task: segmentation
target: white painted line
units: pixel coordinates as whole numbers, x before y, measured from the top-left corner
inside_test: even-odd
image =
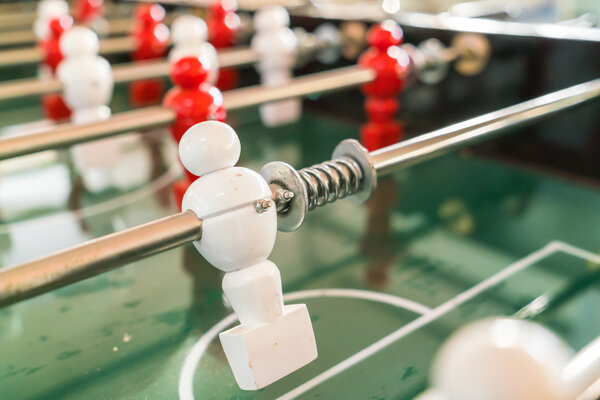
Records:
[[[334,366],[280,397],[276,400],[286,400],[293,399],[360,362],[420,328],[455,309],[484,291],[496,285],[502,281],[536,263],[557,251],[562,251],[577,257],[594,262],[600,262],[600,256],[559,241],[552,241],[542,248],[519,260],[455,297],[438,306],[431,311],[416,319]]]
[[[284,301],[286,302],[312,298],[327,297],[363,299],[391,305],[400,308],[406,309],[421,315],[432,311],[430,308],[413,301],[393,295],[377,292],[354,289],[315,289],[288,293],[284,295]],[[178,391],[180,400],[193,400],[193,378],[198,364],[211,342],[217,337],[219,333],[237,321],[235,314],[230,314],[211,328],[196,342],[187,356],[182,367],[180,375]]]
[[[219,322],[206,332],[194,346],[186,358],[180,374],[179,385],[179,395],[180,399],[194,399],[193,390],[193,377],[197,365],[208,347],[214,338],[216,338],[219,333],[237,321],[237,318],[235,314],[230,314]]]
[[[316,289],[312,290],[307,290],[289,293],[283,296],[286,302],[310,298],[327,297],[361,299],[388,304],[399,308],[403,308],[418,314],[425,314],[431,312],[432,309],[417,302],[390,294],[379,292],[370,291],[355,289]]]
[[[559,241],[555,241],[551,243],[559,250],[579,258],[595,263],[600,264],[600,254],[594,253],[588,251],[574,246],[564,242]]]

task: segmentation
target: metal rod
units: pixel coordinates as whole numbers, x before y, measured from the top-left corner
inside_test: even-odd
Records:
[[[4,139],[0,139],[0,160],[42,151],[100,139],[128,132],[149,129],[168,125],[175,120],[175,114],[170,108],[155,106],[116,114],[109,119],[85,125],[63,124],[49,131]],[[225,107],[228,111],[252,106],[266,102],[278,101],[320,92],[325,92],[352,87],[369,82],[375,78],[375,74],[373,70],[353,66],[304,76],[293,80],[287,85],[271,87],[256,86],[228,91],[223,93]]]
[[[142,258],[147,257],[177,247],[188,242],[201,239],[202,233],[202,221],[191,211],[186,211],[119,232],[96,239],[40,259],[16,267],[0,270],[0,308],[94,276]]]
[[[353,87],[370,82],[375,79],[375,71],[355,66],[351,66],[325,72],[317,73],[296,78],[286,85],[270,87],[259,86],[255,86],[229,91],[223,93],[226,110],[230,110],[254,106],[259,104],[304,96],[314,93],[323,93],[346,88]]]
[[[43,54],[41,49],[37,47],[30,47],[26,48],[0,51],[0,67],[5,67],[39,63],[43,61]],[[132,37],[128,36],[101,39],[99,53],[103,55],[132,52],[135,47],[135,43]]]
[[[0,160],[56,148],[66,147],[73,144],[96,140],[132,131],[150,129],[167,125],[174,121],[175,113],[169,108],[156,106],[117,114],[109,119],[94,123],[83,125],[65,124],[59,125],[50,131],[26,135],[12,138],[0,139]]]
[[[425,160],[440,153],[449,151],[455,148],[472,144],[522,124],[529,123],[541,118],[600,96],[600,78],[588,82],[567,88],[459,123],[371,152],[370,155],[375,167],[378,176],[386,175],[396,169],[408,166]]]
[[[35,11],[27,12],[4,12],[0,14],[0,28],[6,29],[7,28],[13,28],[26,26],[32,24],[37,17],[37,13]]]
[[[32,6],[28,10],[21,6],[11,7],[7,4],[0,4],[0,30],[25,28],[29,28],[37,18],[37,12],[36,10],[37,2],[32,0]],[[114,21],[119,21],[122,26],[126,21],[130,27],[133,16],[132,15],[132,7],[125,7],[122,3],[117,6],[113,6],[109,4],[104,4],[105,12],[105,16],[110,24]],[[72,7],[68,13],[73,16],[77,11]],[[165,23],[169,18],[168,14],[165,19]]]
[[[39,40],[31,29],[24,29],[26,30],[10,31],[0,33],[0,46],[14,46],[33,45]],[[109,20],[108,30],[107,35],[115,36],[122,35],[127,35],[131,31],[132,23],[131,18],[122,18],[118,19]]]
[[[28,78],[26,79],[22,79],[12,80],[4,82],[0,82],[0,100],[12,100],[25,97],[36,96],[52,93],[60,92],[62,89],[62,85],[60,81],[56,79],[42,80],[35,78]]]
[[[163,59],[119,64],[113,67],[113,77],[115,83],[126,83],[138,80],[166,77],[169,75],[169,62]],[[27,78],[4,82],[0,82],[0,100],[10,100],[18,98],[41,95],[58,92],[62,90],[62,84],[57,79],[53,79],[42,81],[36,78]],[[238,67],[254,63],[259,60],[258,54],[248,47],[239,47],[234,49],[224,49],[218,51],[218,58],[219,66],[223,68]]]
[[[2,32],[0,34],[0,46],[11,46],[30,45],[36,43],[37,39],[33,31],[29,30]]]

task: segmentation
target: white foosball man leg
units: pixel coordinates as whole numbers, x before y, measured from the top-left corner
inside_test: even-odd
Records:
[[[103,58],[98,55],[99,43],[97,35],[90,29],[83,27],[77,27],[62,35],[60,46],[65,58],[58,67],[57,76],[63,85],[65,101],[73,111],[72,121],[76,124],[86,124],[110,118],[112,112],[108,106],[112,93],[114,81],[110,64]],[[147,182],[151,172],[151,157],[147,150],[139,147],[139,140],[137,136],[128,135],[117,138],[106,139],[76,146],[72,150],[73,160],[76,168],[81,175],[86,188],[92,192],[99,192],[112,187],[124,189]]]
[[[207,82],[214,86],[218,78],[218,57],[217,52],[214,46],[208,42],[208,31],[206,23],[200,18],[192,15],[182,15],[173,22],[171,29],[171,35],[173,47],[169,53],[169,62],[173,63],[182,58],[188,56],[193,56],[200,57],[203,61],[207,61],[210,68]]]
[[[277,229],[277,218],[275,206],[271,199],[271,191],[266,181],[256,172],[246,168],[234,167],[240,155],[240,144],[236,134],[228,125],[213,120],[195,125],[189,129],[182,138],[179,145],[180,158],[185,168],[200,178],[193,182],[183,197],[182,210],[192,210],[203,222],[202,239],[194,244],[203,256],[216,267],[226,272],[222,287],[241,324],[220,334],[220,340],[238,385],[245,390],[257,390],[272,383],[305,365],[317,357],[316,343],[309,314],[304,304],[284,306],[282,293],[280,273],[275,264],[267,259],[274,245]]]
[[[289,15],[286,9],[280,6],[275,6],[258,10],[254,17],[254,24],[256,32],[251,43],[251,48],[261,56],[256,68],[260,72],[262,85],[273,86],[285,85],[291,80],[293,67],[295,63],[298,47],[297,38],[289,27]],[[302,109],[300,98],[264,104],[260,106],[260,112],[263,123],[268,126],[276,126],[293,122],[300,118]]]
[[[600,377],[600,337],[573,357],[573,352],[557,335],[540,325],[529,321],[505,318],[495,318],[475,322],[459,330],[443,345],[435,359],[432,371],[432,387],[420,396],[418,400],[573,400]]]

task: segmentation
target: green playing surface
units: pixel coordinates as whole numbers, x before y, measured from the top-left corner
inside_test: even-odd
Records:
[[[575,350],[582,347],[600,332],[598,269],[600,191],[591,187],[464,154],[453,154],[401,171],[382,183],[368,208],[343,201],[313,211],[299,232],[279,235],[271,259],[280,269],[288,302],[306,302],[313,321],[319,353],[318,360],[265,389],[253,393],[238,390],[215,334],[233,322],[220,290],[221,273],[203,261],[190,244],[45,295],[0,310],[0,398],[5,399],[263,399],[299,397],[309,399],[410,399],[426,387],[429,367],[440,344],[452,331],[469,321],[487,316],[512,315],[537,320],[556,330]],[[0,226],[0,265],[13,264],[75,243],[174,213],[176,208],[165,203],[174,175],[162,172],[154,183],[127,193],[111,193],[98,197],[79,193],[79,211],[57,210],[25,220],[14,220]],[[338,140],[358,135],[356,126],[307,113],[299,124],[268,130],[259,123],[256,109],[231,116],[242,142],[242,164],[256,169],[269,160],[284,160],[299,168],[326,160]]]

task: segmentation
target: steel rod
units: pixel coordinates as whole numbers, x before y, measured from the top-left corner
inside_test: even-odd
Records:
[[[12,31],[4,32],[0,32],[0,46],[14,46],[31,45],[35,43],[37,39],[33,31],[31,29],[27,30]]]
[[[39,40],[31,29],[24,29],[24,30],[1,32],[0,35],[0,46],[14,46],[33,45]],[[127,35],[131,31],[132,23],[131,18],[123,18],[119,19],[109,20],[108,30],[107,34],[116,36],[121,35]]]
[[[37,17],[37,13],[34,11],[28,12],[15,11],[11,12],[4,12],[0,14],[0,28],[4,29],[21,27],[33,24],[34,21]]]
[[[111,119],[85,125],[63,124],[56,127],[50,131],[25,135],[6,139],[0,139],[0,160],[56,148],[67,147],[73,144],[96,140],[128,132],[155,128],[168,125],[175,120],[175,114],[171,109],[158,106],[115,114]]]
[[[29,47],[10,50],[6,50],[0,51],[0,67],[6,67],[39,63],[43,61],[43,54],[41,49],[37,47]],[[121,37],[117,37],[101,39],[99,53],[102,55],[107,55],[131,52],[134,50],[135,44],[133,38],[129,36],[123,36]]]
[[[149,129],[168,125],[175,120],[175,114],[170,108],[155,106],[116,114],[107,120],[84,125],[64,124],[46,132],[30,134],[12,138],[0,139],[0,160],[42,151],[100,139],[128,132]],[[223,92],[225,108],[230,111],[263,103],[304,96],[312,93],[325,92],[352,87],[371,81],[375,78],[375,71],[354,66],[304,76],[295,79],[286,85],[273,87],[255,86]]]
[[[7,4],[0,4],[0,30],[26,28],[30,28],[37,18],[37,12],[36,10],[37,2],[32,0],[32,7],[28,10],[23,7],[11,7]],[[133,7],[126,6],[126,9],[122,3],[114,7],[108,4],[104,5],[105,11],[105,15],[110,25],[114,21],[119,21],[122,26],[127,22],[130,27],[133,16]],[[68,13],[73,16],[77,11],[72,7]],[[170,13],[165,17],[165,24],[169,19]]]
[[[473,144],[522,124],[529,123],[541,118],[600,96],[600,79],[591,81],[561,90],[490,113],[459,123],[371,152],[370,155],[375,167],[378,176],[383,176],[399,168],[405,167],[428,159],[438,154],[463,146]]]
[[[191,241],[200,240],[202,233],[202,221],[191,211],[186,211],[119,232],[102,237],[22,265],[0,271],[0,308],[94,276],[134,261],[174,248]]]
[[[269,87],[259,86],[255,86],[229,91],[223,93],[225,106],[227,110],[249,107],[264,103],[304,96],[315,93],[323,93],[346,88],[353,87],[369,82],[375,79],[375,72],[370,69],[366,69],[356,66],[350,66],[329,71],[308,75],[293,79],[290,83],[280,86]]]
[[[169,62],[163,59],[118,64],[113,67],[113,77],[115,83],[126,83],[138,80],[166,77],[169,75]],[[62,90],[62,84],[56,79],[52,79],[43,81],[36,78],[27,78],[3,82],[0,82],[0,100],[10,100],[18,98],[41,95],[58,92]],[[223,68],[238,67],[255,63],[258,59],[258,54],[248,47],[239,47],[234,49],[226,49],[218,51],[219,66]]]

